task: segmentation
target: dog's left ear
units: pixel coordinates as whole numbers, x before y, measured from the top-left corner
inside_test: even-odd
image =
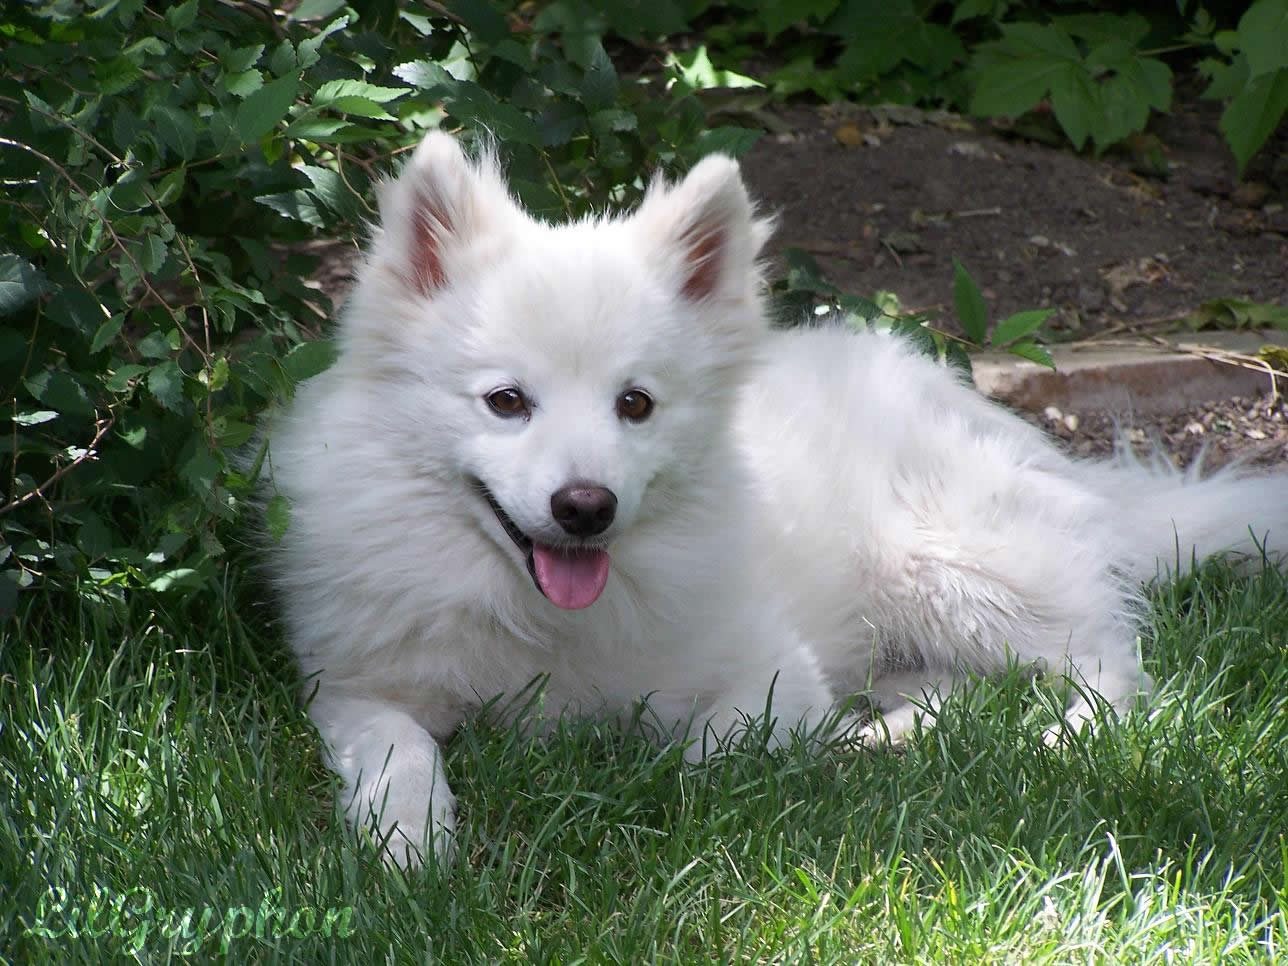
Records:
[[[756,262],[758,253],[771,232],[771,221],[757,217],[734,160],[715,154],[701,160],[680,183],[670,186],[654,181],[636,215],[637,224],[674,274],[682,294],[695,301],[721,297],[754,295],[760,283]]]
[[[430,297],[451,283],[462,269],[460,255],[481,239],[500,236],[522,217],[511,198],[494,155],[485,145],[478,159],[469,159],[456,139],[437,130],[426,135],[396,179],[381,186],[379,199],[382,229],[371,259],[390,268],[410,291]]]

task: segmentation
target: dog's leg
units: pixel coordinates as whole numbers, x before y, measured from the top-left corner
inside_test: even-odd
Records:
[[[1134,645],[1127,641],[1119,641],[1116,646],[1089,652],[1076,652],[1068,654],[1063,672],[1074,692],[1065,710],[1065,725],[1075,732],[1094,721],[1097,701],[1102,701],[1118,713],[1126,711],[1140,697],[1149,693],[1153,687],[1153,680],[1140,668],[1138,660],[1126,661],[1118,656],[1121,652],[1134,650]],[[1044,734],[1049,744],[1057,741],[1065,729],[1056,725]]]
[[[933,723],[943,702],[962,678],[951,671],[933,671],[926,668],[912,671],[892,672],[875,679],[865,694],[879,715],[856,732],[856,739],[865,744],[888,743],[895,746],[903,744],[914,730],[920,718],[928,725]]]
[[[748,721],[764,720],[765,714],[769,716],[769,742],[772,747],[783,747],[791,743],[794,731],[807,737],[813,735],[829,713],[832,696],[813,655],[802,646],[778,669],[760,667],[745,671],[729,683],[724,692],[708,709],[700,733],[694,733],[685,753],[686,759],[692,762],[699,761],[740,737],[745,731]]]
[[[442,766],[441,751],[435,739],[406,712],[386,701],[343,694],[323,689],[310,704],[309,711],[327,747],[329,763],[345,782],[341,803],[352,826],[359,831],[374,824],[385,844],[386,861],[408,867],[417,866],[431,848],[441,860],[450,855],[456,803]]]
[[[1128,710],[1137,695],[1148,690],[1150,682],[1136,653],[1132,603],[1126,593],[1092,556],[1069,554],[1066,570],[1055,578],[1024,566],[1020,557],[1010,566],[966,566],[950,560],[933,560],[914,573],[921,583],[904,613],[903,628],[914,631],[906,643],[930,667],[952,666],[983,675],[996,675],[1015,665],[1069,678],[1076,692],[1066,712],[1068,723],[1076,729],[1094,719],[1094,705],[1099,699],[1119,713]],[[941,681],[933,682],[945,694]]]

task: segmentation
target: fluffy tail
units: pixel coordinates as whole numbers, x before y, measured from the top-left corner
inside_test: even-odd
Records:
[[[1288,472],[1257,475],[1237,466],[1203,477],[1197,464],[1188,471],[1178,471],[1162,458],[1146,463],[1131,455],[1121,455],[1110,464],[1084,465],[1093,485],[1118,509],[1120,560],[1125,573],[1136,580],[1149,580],[1161,573],[1184,574],[1196,562],[1221,553],[1259,562],[1264,554],[1281,566],[1288,561]]]

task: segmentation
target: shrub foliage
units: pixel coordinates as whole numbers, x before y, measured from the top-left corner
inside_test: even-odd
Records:
[[[219,592],[221,563],[239,539],[232,526],[256,473],[254,418],[261,409],[330,362],[323,331],[332,309],[324,292],[306,282],[316,265],[314,236],[355,237],[371,214],[370,187],[426,129],[444,125],[470,138],[488,132],[503,144],[514,189],[536,214],[563,216],[632,201],[652,170],[686,166],[709,151],[743,152],[757,132],[709,119],[703,89],[759,86],[756,81],[712,64],[764,63],[769,97],[800,92],[945,104],[988,114],[1018,114],[1047,101],[1074,145],[1104,146],[1136,130],[1171,101],[1172,71],[1151,46],[1177,17],[1154,19],[1072,5],[1059,18],[1004,0],[915,5],[909,0],[782,0],[772,4],[671,0],[640,4],[454,2],[400,7],[390,0],[302,0],[288,17],[250,0],[148,4],[140,0],[26,0],[0,11],[0,378],[8,411],[0,487],[0,614],[12,611],[23,590],[44,584],[112,604],[131,586]],[[1202,64],[1214,95],[1230,99],[1222,128],[1242,165],[1288,110],[1288,0],[1257,0],[1228,31],[1199,9],[1180,43],[1211,56]],[[873,303],[835,293],[799,255],[781,286],[793,311],[821,299],[867,321],[882,314]],[[1040,357],[1029,336],[1042,320],[1031,313],[998,324],[991,341]],[[957,287],[978,343],[987,335],[987,318],[963,271]],[[913,324],[940,353],[960,350]],[[229,453],[252,454],[234,469]]]
[[[632,198],[642,190],[641,172],[747,146],[755,133],[736,128],[709,129],[680,63],[647,82],[624,82],[595,32],[573,37],[551,9],[528,23],[481,3],[458,4],[451,16],[305,2],[284,23],[258,5],[187,2],[163,10],[132,0],[91,7],[60,2],[8,8],[0,23],[5,69],[0,83],[6,199],[0,210],[0,367],[11,411],[0,528],[4,543],[0,607],[11,608],[20,589],[52,581],[105,600],[140,582],[156,589],[214,587],[236,512],[252,482],[227,457],[253,444],[253,415],[330,361],[326,342],[313,341],[332,310],[324,293],[304,283],[316,264],[307,241],[320,229],[339,237],[356,235],[370,214],[369,187],[426,128],[445,124],[469,134],[487,130],[503,142],[516,192],[536,212],[565,215]]]

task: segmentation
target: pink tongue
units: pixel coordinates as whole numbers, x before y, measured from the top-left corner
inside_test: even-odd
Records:
[[[601,595],[608,577],[610,566],[610,555],[602,549],[576,549],[556,548],[534,543],[533,554],[535,577],[539,587],[551,602],[560,608],[572,610],[588,607]]]

